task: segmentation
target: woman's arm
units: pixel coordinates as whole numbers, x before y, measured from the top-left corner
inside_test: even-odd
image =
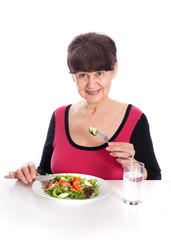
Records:
[[[130,141],[134,146],[135,152],[135,154],[134,158],[138,161],[143,162],[147,171],[147,180],[161,180],[161,171],[159,166],[154,152],[153,145],[151,138],[149,126],[148,121],[145,115],[143,113],[140,119],[134,129],[132,133]]]
[[[49,173],[53,173],[51,171],[50,165],[52,152],[53,152],[53,144],[55,129],[55,113],[53,113],[50,123],[46,140],[44,147],[42,156],[41,161],[39,166],[36,171],[36,169],[35,164],[32,162],[26,163],[28,164],[23,164],[21,168],[20,168],[15,171],[10,171],[9,174],[10,178],[13,179],[16,177],[24,183],[27,184],[28,182],[32,182],[35,179],[36,175]]]
[[[55,133],[55,112],[53,112],[50,122],[50,124],[48,130],[47,137],[44,146],[42,156],[39,167],[37,168],[37,172],[42,175],[48,173],[52,173],[51,168],[51,158],[53,151],[53,144]]]

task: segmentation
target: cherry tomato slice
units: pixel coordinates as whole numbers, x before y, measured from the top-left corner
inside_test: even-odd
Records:
[[[72,187],[70,182],[60,180],[58,184],[60,186],[62,184],[66,185],[70,187]]]
[[[77,191],[81,193],[85,193],[84,192],[81,188],[80,190],[80,186],[78,182],[76,181],[74,181],[72,185],[73,188]]]
[[[53,184],[55,180],[55,179],[54,179],[50,181],[47,187],[49,190],[50,186],[51,188]]]

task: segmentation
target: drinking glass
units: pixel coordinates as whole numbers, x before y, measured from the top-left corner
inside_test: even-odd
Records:
[[[123,202],[130,205],[137,205],[141,203],[142,201],[141,197],[142,187],[143,178],[144,170],[144,164],[140,162],[132,161],[125,161],[124,165],[123,180]]]

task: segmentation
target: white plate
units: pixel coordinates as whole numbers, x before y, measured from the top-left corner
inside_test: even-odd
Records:
[[[97,179],[99,184],[101,185],[99,189],[99,195],[97,196],[91,196],[91,197],[87,199],[83,199],[80,201],[95,200],[106,197],[107,196],[112,193],[112,188],[111,184],[107,181],[100,178],[89,175],[82,174],[70,173],[68,174],[72,174],[74,176],[80,176],[81,178],[90,179]],[[45,193],[43,189],[42,190],[42,185],[40,181],[35,181],[32,186],[34,192],[39,195],[43,197],[55,200],[65,200],[73,201],[73,199],[67,198],[63,199],[59,199],[51,196]],[[58,175],[63,175],[67,173],[61,173]]]

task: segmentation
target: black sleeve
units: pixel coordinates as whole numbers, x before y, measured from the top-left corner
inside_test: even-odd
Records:
[[[51,158],[53,151],[53,144],[55,133],[55,111],[52,115],[48,131],[46,140],[44,146],[42,156],[39,167],[37,168],[37,172],[42,175],[46,174],[47,173],[52,173],[51,168]]]
[[[134,145],[135,153],[135,158],[136,160],[144,163],[147,171],[147,180],[161,180],[161,171],[159,166],[154,152],[153,145],[150,134],[149,126],[148,121],[145,115],[143,113],[140,119],[137,123],[135,127],[131,136],[130,142]]]

